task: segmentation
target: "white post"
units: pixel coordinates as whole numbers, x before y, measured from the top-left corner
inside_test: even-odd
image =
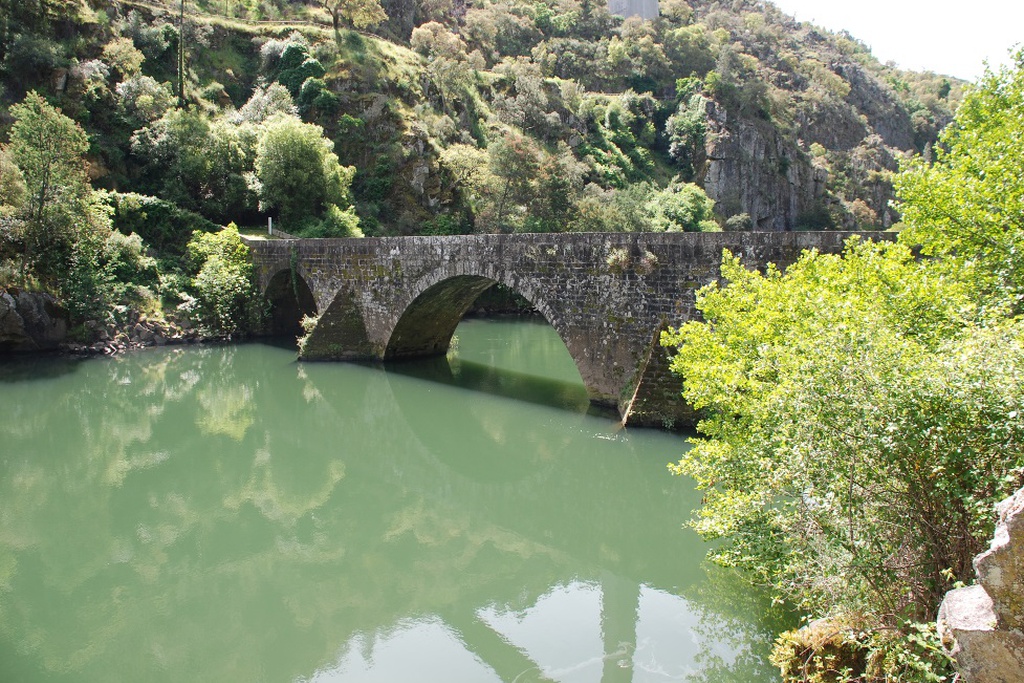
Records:
[[[268,216],[268,235],[273,235],[273,228],[272,217]]]

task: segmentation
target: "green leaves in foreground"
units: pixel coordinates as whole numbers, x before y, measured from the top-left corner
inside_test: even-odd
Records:
[[[969,91],[957,112],[955,121],[941,133],[934,165],[919,159],[908,162],[894,180],[906,229],[902,237],[907,243],[921,245],[924,254],[938,256],[963,279],[970,279],[979,291],[1008,299],[1018,312],[1024,308],[1024,135],[1024,52],[1024,48],[1014,55],[1014,67],[986,72],[976,87]]]
[[[685,377],[685,397],[705,414],[695,446],[671,469],[694,478],[705,493],[705,504],[692,524],[704,537],[728,539],[717,552],[719,560],[749,569],[783,596],[818,614],[841,612],[868,615],[874,625],[931,619],[944,592],[956,581],[971,581],[971,558],[984,547],[991,530],[993,505],[1016,484],[1024,434],[1024,326],[1017,321],[980,326],[970,290],[935,263],[919,263],[903,245],[851,242],[843,256],[808,253],[784,274],[747,272],[731,254],[723,257],[722,274],[730,284],[702,289],[697,301],[707,323],[692,322],[665,337],[664,342],[680,348],[672,367]]]
[[[897,244],[849,243],[843,256],[807,253],[785,272],[752,273],[726,252],[721,269],[727,286],[712,285],[699,291],[696,304],[707,322],[692,322],[664,336],[664,344],[679,347],[672,368],[684,378],[684,397],[704,414],[694,446],[671,470],[693,477],[705,492],[704,505],[691,524],[704,536],[726,540],[716,551],[719,561],[743,567],[812,615],[831,617],[826,636],[839,624],[852,633],[832,645],[808,643],[815,626],[780,638],[774,656],[787,680],[833,680],[843,652],[851,642],[866,678],[905,681],[943,681],[950,665],[927,628],[916,628],[915,622],[932,622],[943,595],[958,583],[974,581],[972,558],[987,545],[994,523],[994,504],[1024,482],[1024,319],[1024,125],[1024,51],[1020,51],[1014,68],[988,73],[965,100],[953,124],[942,134],[934,165],[918,160],[907,163],[895,180],[905,227]],[[838,680],[852,679],[862,673],[851,669]],[[915,245],[923,257],[916,260],[908,245]]]

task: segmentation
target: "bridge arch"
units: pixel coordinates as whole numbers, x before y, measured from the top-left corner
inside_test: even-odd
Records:
[[[443,269],[423,278],[409,294],[409,302],[403,307],[389,334],[384,356],[385,360],[443,355],[447,352],[456,329],[467,311],[479,295],[497,283],[528,300],[560,336],[592,400],[599,393],[588,379],[588,365],[582,353],[585,349],[585,341],[579,339],[565,323],[557,307],[549,298],[528,283],[498,272],[472,274],[456,273]]]
[[[304,316],[316,316],[318,310],[314,295],[307,281],[296,269],[289,267],[277,271],[269,280],[264,290],[264,295],[270,305],[269,332],[276,336],[300,336],[302,332],[301,321]]]
[[[401,312],[389,336],[384,356],[385,360],[441,355],[447,352],[454,332],[465,313],[480,294],[495,284],[495,280],[480,276],[468,275],[457,275],[442,279],[423,288]]]

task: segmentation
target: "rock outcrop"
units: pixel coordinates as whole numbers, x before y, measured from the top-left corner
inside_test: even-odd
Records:
[[[827,172],[817,168],[774,127],[767,122],[755,119],[730,118],[725,109],[712,102],[708,106],[709,133],[705,151],[707,161],[701,181],[706,192],[716,203],[716,210],[725,217],[745,213],[750,216],[752,229],[759,231],[777,231],[789,229],[804,222],[803,218],[817,211],[825,211]]]
[[[999,521],[989,550],[977,556],[974,561],[978,584],[949,592],[941,606],[938,619],[939,633],[951,651],[966,683],[1015,683],[1024,680],[1024,488],[998,505]]]
[[[103,322],[92,320],[85,322],[75,340],[68,340],[70,321],[68,313],[51,294],[24,291],[13,288],[0,288],[0,354],[59,351],[80,355],[112,355],[132,349],[173,344],[193,343],[203,339],[202,335],[188,324],[144,319],[139,312],[120,307],[118,321],[110,320]]]
[[[637,16],[643,19],[652,20],[657,19],[659,15],[659,5],[658,0],[609,0],[607,7],[609,14],[620,16],[625,18]]]
[[[53,296],[45,293],[28,292],[12,288],[0,290],[0,352],[31,352],[57,349],[67,336],[69,320],[67,311],[61,307]]]

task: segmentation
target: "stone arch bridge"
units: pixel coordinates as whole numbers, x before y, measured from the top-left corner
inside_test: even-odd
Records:
[[[299,354],[306,360],[382,361],[444,354],[463,315],[482,292],[499,282],[529,300],[559,334],[575,362],[592,403],[617,408],[624,421],[634,425],[682,426],[693,423],[693,412],[681,401],[679,380],[668,371],[669,353],[658,344],[661,331],[695,318],[695,290],[718,278],[723,248],[741,256],[747,266],[763,268],[769,261],[783,267],[793,262],[805,248],[838,253],[851,232],[738,232],[730,233],[529,234],[343,239],[247,239],[260,285],[272,303],[276,330],[293,329],[304,314],[320,316]]]

